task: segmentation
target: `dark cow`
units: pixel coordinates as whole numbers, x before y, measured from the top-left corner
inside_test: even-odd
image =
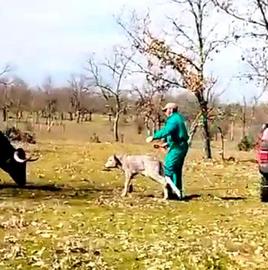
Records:
[[[38,158],[32,159],[34,158],[28,157],[27,159],[25,151],[21,148],[17,148],[17,149],[13,147],[7,137],[0,131],[0,168],[1,168],[10,175],[15,182],[16,182],[18,186],[23,187],[26,183],[26,166],[27,162],[34,161],[38,159]]]

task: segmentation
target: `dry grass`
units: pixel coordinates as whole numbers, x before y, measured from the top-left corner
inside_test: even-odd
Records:
[[[64,138],[51,134],[51,138],[43,138],[36,146],[41,155],[40,160],[29,167],[29,185],[24,189],[17,189],[9,178],[1,172],[0,249],[0,269],[205,269],[267,269],[268,251],[267,239],[268,233],[268,205],[259,202],[259,177],[255,163],[248,162],[236,163],[231,162],[224,164],[218,160],[203,162],[199,142],[195,143],[189,153],[185,167],[185,183],[188,200],[181,202],[172,201],[162,202],[161,187],[149,180],[139,176],[135,184],[133,193],[123,200],[120,196],[122,185],[122,174],[118,171],[106,172],[102,170],[107,156],[114,152],[149,153],[162,156],[148,145],[139,144],[145,137],[136,138],[135,144],[111,144],[107,143],[97,144],[84,143],[85,138],[80,138],[81,129],[92,130],[90,122],[87,126],[76,129],[76,141],[69,135]],[[233,155],[245,160],[253,157],[253,153],[237,153],[230,146],[226,156]],[[102,130],[100,121],[94,130]],[[130,132],[128,139],[135,136],[135,132]],[[100,138],[108,135],[102,132]]]

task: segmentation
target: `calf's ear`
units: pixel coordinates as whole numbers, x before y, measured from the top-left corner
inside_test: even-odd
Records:
[[[113,155],[115,162],[116,162],[120,164],[120,160],[116,154]]]

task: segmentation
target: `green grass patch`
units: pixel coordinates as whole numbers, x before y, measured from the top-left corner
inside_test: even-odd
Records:
[[[191,149],[187,158],[184,173],[186,192],[190,199],[184,202],[162,201],[162,191],[160,186],[144,177],[138,177],[134,181],[134,192],[126,198],[119,197],[123,187],[123,175],[118,169],[110,172],[101,171],[108,156],[114,153],[150,153],[163,158],[162,154],[152,149],[149,145],[137,144],[93,144],[59,140],[55,141],[45,140],[37,145],[42,158],[29,166],[29,184],[24,190],[16,188],[8,176],[1,172],[0,195],[0,269],[181,269],[265,269],[267,265],[268,251],[267,236],[268,205],[259,202],[259,175],[255,164],[249,162],[237,163],[231,162],[224,164],[220,161],[206,162],[202,160],[202,152],[195,148]],[[251,157],[253,153],[245,153],[245,159]],[[228,148],[229,153],[236,156],[236,152]]]

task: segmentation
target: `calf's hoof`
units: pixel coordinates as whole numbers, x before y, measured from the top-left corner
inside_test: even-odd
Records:
[[[130,193],[134,192],[132,191],[134,190],[132,185],[130,185],[128,189],[128,192]]]
[[[168,200],[169,198],[168,194],[164,194],[163,199],[164,200]]]

